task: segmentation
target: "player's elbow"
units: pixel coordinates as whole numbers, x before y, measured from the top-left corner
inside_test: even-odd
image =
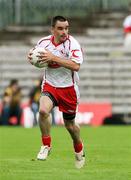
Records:
[[[80,65],[79,64],[75,64],[75,66],[73,66],[73,70],[77,72],[79,71],[80,67]]]

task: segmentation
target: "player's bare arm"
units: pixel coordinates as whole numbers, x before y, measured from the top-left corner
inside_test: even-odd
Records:
[[[56,56],[54,56],[52,60],[52,62],[55,62],[64,67],[69,69],[73,71],[79,71],[80,66],[81,65],[75,62],[70,59],[66,60],[67,59],[61,59],[60,57]]]
[[[57,56],[56,56],[49,51],[48,52],[48,49],[46,53],[41,53],[41,55],[39,56],[41,60],[40,61],[48,62],[49,63],[54,62],[60,65],[61,66],[62,66],[69,69],[73,71],[79,71],[80,66],[81,65],[75,62],[70,59],[66,60],[68,59],[63,59]]]

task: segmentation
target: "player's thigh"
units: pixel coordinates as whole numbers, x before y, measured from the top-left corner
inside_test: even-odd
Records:
[[[51,99],[47,96],[42,96],[40,97],[39,106],[39,111],[42,112],[46,113],[50,113],[53,107],[53,103]]]
[[[76,113],[71,114],[65,113],[63,111],[63,117],[64,123],[66,127],[69,126],[73,126],[75,123],[75,119]]]

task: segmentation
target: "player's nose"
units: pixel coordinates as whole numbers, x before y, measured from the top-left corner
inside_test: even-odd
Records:
[[[67,34],[67,32],[64,28],[62,34],[65,35]]]

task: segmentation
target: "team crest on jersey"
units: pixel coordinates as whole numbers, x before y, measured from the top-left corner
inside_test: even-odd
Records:
[[[76,58],[80,57],[77,55],[77,52],[80,50],[78,49],[70,51],[72,52],[72,56]]]
[[[66,53],[64,49],[63,49],[61,50],[60,51],[61,55],[67,58],[69,57],[69,53],[67,51]]]

